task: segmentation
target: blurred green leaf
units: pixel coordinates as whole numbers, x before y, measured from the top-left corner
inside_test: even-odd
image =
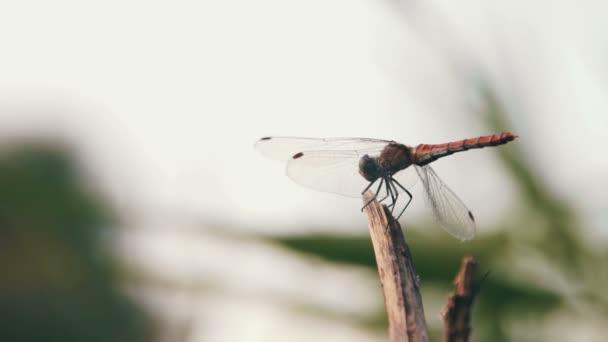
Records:
[[[0,341],[149,341],[153,336],[148,316],[119,290],[119,282],[112,257],[108,253],[104,238],[112,223],[112,215],[97,196],[85,186],[69,156],[59,147],[40,145],[6,147],[0,154],[0,253]]]

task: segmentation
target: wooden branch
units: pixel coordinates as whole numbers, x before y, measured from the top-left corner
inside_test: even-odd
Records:
[[[368,218],[368,223],[382,287],[388,316],[390,341],[395,342],[424,342],[428,341],[428,335],[422,302],[418,286],[418,279],[408,245],[406,244],[402,230],[399,224],[394,218],[386,207],[375,200],[370,192],[366,192],[364,196],[364,203],[372,202],[365,208]]]
[[[447,304],[442,313],[444,324],[444,329],[443,342],[467,342],[472,331],[471,320],[472,307],[476,291],[474,278],[477,262],[472,256],[467,256],[462,259],[460,269],[454,280],[455,291],[449,295]]]

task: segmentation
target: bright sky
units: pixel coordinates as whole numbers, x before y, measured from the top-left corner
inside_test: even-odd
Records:
[[[608,127],[608,49],[606,7],[600,2],[505,1],[495,2],[405,1],[401,7],[373,0],[245,1],[20,1],[0,2],[0,132],[6,141],[16,136],[51,134],[75,143],[92,176],[122,213],[129,216],[179,215],[183,213],[242,224],[244,229],[284,231],[306,223],[350,231],[364,227],[359,202],[302,188],[284,176],[284,165],[262,158],[253,148],[254,140],[266,135],[287,135],[320,137],[358,136],[394,139],[407,144],[438,143],[490,133],[474,121],[471,81],[466,75],[475,69],[486,72],[509,104],[510,120],[527,157],[555,191],[577,207],[592,232],[607,235],[608,209],[607,186],[608,163],[604,133]],[[507,213],[515,196],[491,149],[460,154],[437,162],[435,169],[476,214],[481,230]],[[429,215],[418,196],[409,217],[425,218]]]
[[[362,219],[353,209],[358,203],[300,188],[283,176],[283,166],[260,158],[252,148],[253,140],[265,135],[358,136],[394,139],[408,144],[435,143],[490,133],[474,123],[470,100],[471,82],[461,75],[478,68],[489,74],[512,107],[510,119],[531,162],[561,194],[582,208],[591,225],[599,229],[606,218],[606,194],[593,190],[606,185],[607,162],[601,156],[605,146],[601,133],[607,126],[608,101],[605,95],[608,70],[603,63],[607,52],[604,25],[599,8],[539,2],[470,3],[452,7],[446,0],[393,7],[373,1],[277,1],[235,2],[216,1],[188,2],[105,1],[96,3],[73,1],[39,2],[32,1],[4,2],[0,8],[0,37],[3,50],[0,67],[0,96],[2,131],[54,131],[75,141],[118,207],[149,211],[183,212],[232,220],[269,229],[285,229],[285,223],[304,220],[348,228]],[[490,149],[463,154],[436,163],[436,170],[468,204],[484,226],[503,215],[513,194]],[[418,202],[409,215],[429,215]],[[482,180],[493,188],[475,186],[470,179]]]

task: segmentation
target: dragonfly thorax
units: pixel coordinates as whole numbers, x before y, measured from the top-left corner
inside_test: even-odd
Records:
[[[391,176],[397,172],[406,168],[412,165],[412,157],[410,148],[404,145],[395,143],[391,143],[384,148],[378,157],[372,157],[366,154],[359,160],[359,173],[368,181],[372,182],[381,177]]]

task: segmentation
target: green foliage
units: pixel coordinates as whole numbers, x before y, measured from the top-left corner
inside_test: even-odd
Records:
[[[451,282],[459,266],[461,257],[468,254],[475,255],[479,262],[481,272],[489,271],[491,273],[481,283],[480,292],[476,302],[475,316],[485,318],[476,323],[485,324],[490,336],[501,336],[505,334],[501,322],[506,321],[509,316],[521,310],[534,311],[540,314],[547,314],[561,305],[561,297],[552,291],[520,281],[513,280],[507,270],[491,268],[498,258],[506,254],[509,244],[507,236],[501,233],[481,237],[467,244],[461,244],[450,238],[439,238],[411,230],[406,232],[421,281],[421,290],[424,295],[426,289],[441,288],[445,290],[446,297],[451,288]],[[346,237],[323,235],[276,237],[272,241],[301,253],[323,258],[329,262],[360,265],[371,269],[375,272],[376,266],[369,236]],[[367,317],[359,323],[375,328],[386,329],[386,321],[384,312],[378,311],[379,317]],[[430,229],[437,229],[437,227],[426,227]]]
[[[148,319],[138,307],[117,290],[118,280],[112,261],[103,242],[112,220],[110,212],[101,205],[99,199],[84,187],[71,161],[61,149],[44,146],[26,146],[2,150],[0,157],[0,341],[149,341],[152,336]]]

